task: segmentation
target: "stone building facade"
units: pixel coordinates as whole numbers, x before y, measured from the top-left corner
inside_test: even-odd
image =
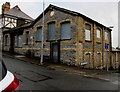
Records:
[[[61,63],[66,64],[72,66],[78,66],[82,68],[97,69],[101,69],[106,68],[107,63],[110,69],[111,65],[111,32],[112,30],[97,22],[77,12],[72,11],[62,8],[53,5],[49,5],[44,12],[45,13],[44,30],[44,49],[43,47],[44,58],[46,58],[55,63]],[[32,22],[28,24],[12,30],[15,33],[14,38],[15,39],[14,44],[14,52],[17,53],[26,55],[30,55],[36,57],[40,57],[41,51],[41,42],[42,22],[43,19],[42,14]],[[6,49],[5,50],[9,49],[9,44]],[[108,46],[107,50],[106,51],[105,46]]]

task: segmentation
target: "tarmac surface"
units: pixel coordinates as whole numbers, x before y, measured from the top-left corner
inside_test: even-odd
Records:
[[[23,55],[17,54],[12,54],[7,52],[3,52],[2,54],[3,56],[7,56],[11,58],[18,59],[16,60],[21,60],[31,64],[37,65],[51,70],[55,70],[68,72],[72,74],[76,74],[89,78],[97,79],[106,81],[111,82],[115,83],[113,84],[118,84],[119,82],[118,80],[120,76],[119,75],[118,71],[112,70],[107,71],[105,70],[92,70],[84,69],[80,69],[77,67],[71,67],[66,65],[60,64],[55,64],[51,62],[47,61],[44,61],[42,66],[41,64],[40,66],[40,59],[36,58],[27,57]]]

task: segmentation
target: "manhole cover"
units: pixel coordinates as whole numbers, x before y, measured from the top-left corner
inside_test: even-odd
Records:
[[[51,77],[40,74],[33,71],[28,71],[26,72],[18,72],[20,73],[14,72],[17,74],[31,81],[36,82],[42,81],[50,79],[53,79]]]

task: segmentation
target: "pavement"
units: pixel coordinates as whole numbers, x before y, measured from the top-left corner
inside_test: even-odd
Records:
[[[27,57],[23,55],[17,54],[12,54],[8,52],[3,52],[2,55],[5,56],[19,60],[21,60],[28,63],[40,66],[45,68],[54,70],[58,71],[62,71],[67,72],[72,74],[76,74],[89,78],[97,79],[110,82],[115,82],[115,84],[118,84],[118,75],[117,71],[113,70],[105,71],[107,70],[95,70],[81,69],[78,67],[73,67],[61,64],[56,64],[49,61],[44,61],[42,65],[40,63],[40,59],[38,58]],[[115,81],[116,79],[116,83]]]

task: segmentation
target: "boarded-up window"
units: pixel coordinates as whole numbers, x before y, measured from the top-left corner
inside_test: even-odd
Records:
[[[100,38],[101,37],[101,33],[100,29],[95,30],[97,31],[97,38]]]
[[[65,23],[61,23],[61,39],[70,39],[71,37],[71,31],[70,26],[70,22],[63,22]]]
[[[87,53],[86,56],[86,62],[89,63],[90,63],[90,53]]]
[[[49,23],[48,26],[48,40],[55,40],[55,31],[56,33],[55,28],[55,22],[51,22],[53,23]]]
[[[91,40],[90,34],[91,36],[91,26],[88,24],[86,24],[85,31],[85,40],[91,41],[89,40]]]
[[[108,32],[105,32],[105,40],[108,40]]]
[[[17,42],[17,47],[22,47],[22,38],[23,36],[22,35],[18,35],[17,39],[18,37]]]
[[[42,41],[42,27],[38,27],[36,33],[36,41]]]

